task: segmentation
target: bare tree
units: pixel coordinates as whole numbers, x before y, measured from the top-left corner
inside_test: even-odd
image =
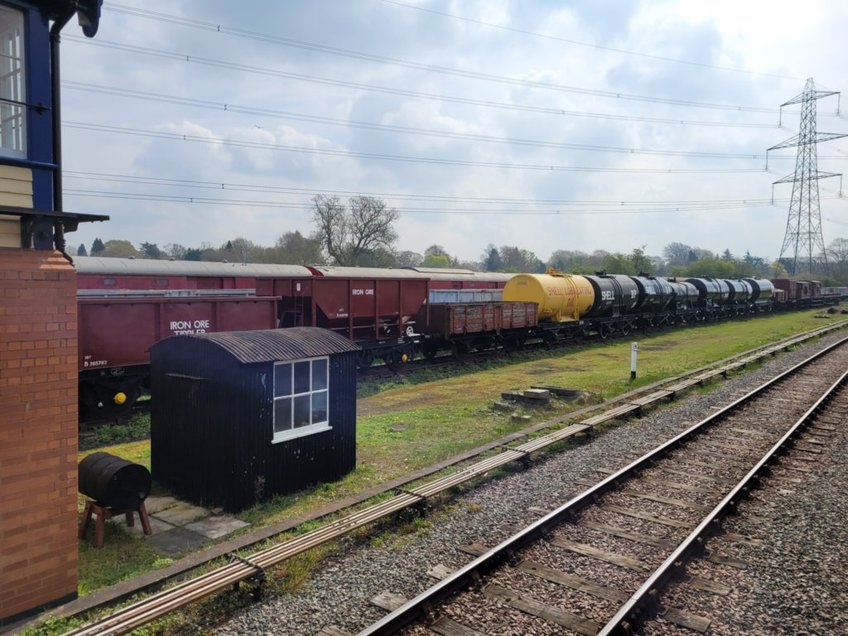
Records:
[[[663,250],[663,254],[669,266],[679,266],[686,265],[689,261],[689,255],[692,249],[689,245],[677,242],[672,242],[665,246]]]
[[[346,206],[335,196],[316,195],[313,199],[313,219],[316,225],[316,237],[336,265],[356,265],[362,255],[382,247],[391,251],[398,237],[394,224],[399,218],[399,212],[393,208],[388,208],[382,200],[367,196],[352,197]]]
[[[171,258],[175,260],[183,260],[185,257],[187,251],[186,247],[180,244],[173,243],[169,243],[164,246],[164,252]]]
[[[848,239],[842,238],[837,238],[832,241],[828,247],[828,255],[831,260],[838,264],[842,264],[848,262]]]
[[[516,246],[508,246],[504,245],[499,248],[499,254],[501,266],[501,271],[508,272],[539,272],[544,271],[545,267],[533,252]]]
[[[411,251],[402,251],[397,254],[398,267],[417,267],[421,265],[424,259],[424,258],[421,254]]]

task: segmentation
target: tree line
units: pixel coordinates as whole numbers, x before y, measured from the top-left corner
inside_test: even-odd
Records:
[[[773,278],[786,276],[786,263],[767,260],[747,252],[740,257],[727,250],[719,254],[699,247],[677,242],[666,245],[661,256],[646,255],[643,245],[627,253],[599,250],[589,253],[577,250],[555,250],[546,261],[529,250],[509,245],[487,245],[478,260],[468,261],[451,255],[441,245],[433,244],[420,252],[396,250],[398,236],[394,226],[401,214],[378,198],[367,196],[352,197],[345,202],[335,196],[316,195],[312,201],[313,234],[305,236],[298,231],[286,232],[277,238],[274,246],[261,246],[243,238],[232,238],[218,247],[205,242],[195,248],[173,243],[161,246],[144,241],[137,246],[127,240],[94,240],[89,249],[80,244],[77,255],[199,261],[268,263],[306,265],[330,265],[390,268],[395,267],[457,268],[495,272],[544,272],[549,267],[565,272],[583,274],[601,272],[636,275],[642,273],[655,275],[684,277],[693,276],[727,278],[760,277]],[[838,238],[827,249],[828,273],[824,272],[823,257],[818,260],[822,271],[811,273],[828,285],[848,285],[848,239]]]

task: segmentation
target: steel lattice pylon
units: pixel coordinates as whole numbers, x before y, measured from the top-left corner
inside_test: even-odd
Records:
[[[794,146],[798,147],[795,172],[773,183],[773,185],[792,182],[793,187],[785,234],[780,254],[781,263],[786,256],[790,275],[798,274],[799,257],[806,258],[807,270],[812,274],[814,261],[817,253],[823,255],[825,272],[827,268],[827,259],[821,225],[818,179],[841,176],[837,173],[820,172],[817,168],[817,143],[846,136],[846,134],[822,133],[816,131],[816,101],[821,98],[840,94],[834,91],[816,91],[812,77],[808,78],[802,93],[781,105],[781,120],[783,107],[801,103],[799,134],[768,149],[768,151]]]

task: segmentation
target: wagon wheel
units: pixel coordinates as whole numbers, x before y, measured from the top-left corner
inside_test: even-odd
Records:
[[[426,359],[433,359],[436,355],[438,351],[438,345],[432,341],[424,342],[421,348],[421,352]]]
[[[469,349],[466,343],[458,341],[452,341],[452,353],[455,359],[459,361],[466,359],[469,352]]]
[[[80,397],[86,416],[110,419],[118,419],[130,413],[133,406],[141,395],[141,378],[132,378],[118,383],[95,383],[87,387]]]
[[[393,350],[383,354],[383,360],[387,367],[393,372],[398,373],[403,361],[401,351]]]
[[[95,390],[87,383],[80,383],[78,398],[79,403],[80,415],[86,417],[93,417],[96,413],[98,409],[98,404],[100,401]]]
[[[609,325],[605,324],[600,324],[598,330],[598,334],[601,339],[605,340],[609,337],[610,333],[610,329]]]

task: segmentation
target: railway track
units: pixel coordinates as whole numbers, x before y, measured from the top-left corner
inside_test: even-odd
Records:
[[[598,336],[578,337],[550,342],[540,341],[528,343],[518,349],[488,348],[458,354],[442,351],[434,357],[417,356],[405,362],[377,363],[358,369],[357,375],[359,384],[365,385],[412,375],[424,371],[441,371],[453,368],[487,364],[495,357],[499,359],[507,359],[518,355],[573,346],[577,343],[589,344],[595,342],[623,340],[627,338],[628,334],[614,334],[607,338],[602,338]],[[122,422],[139,415],[149,414],[151,398],[147,395],[132,404],[129,408],[107,416],[80,414],[80,429],[84,434],[100,426]],[[644,334],[666,332],[666,326],[645,328]],[[700,326],[704,323],[697,322],[674,327],[679,329],[688,326]],[[752,314],[745,319],[752,319],[764,314]],[[716,319],[714,322],[727,319]]]
[[[156,619],[199,599],[226,589],[240,581],[258,581],[265,570],[309,549],[337,539],[353,531],[477,478],[498,467],[514,462],[525,462],[549,446],[589,430],[596,425],[638,411],[654,403],[662,402],[687,388],[792,347],[804,341],[844,327],[844,322],[832,325],[749,351],[706,368],[699,369],[626,395],[603,408],[594,407],[601,412],[574,423],[567,422],[575,419],[574,415],[547,422],[547,426],[565,424],[562,428],[515,446],[466,466],[453,474],[436,478],[416,488],[398,489],[395,496],[369,507],[352,512],[315,530],[246,556],[233,557],[229,563],[158,593],[77,630],[72,634],[105,634],[122,633]]]
[[[492,549],[477,545],[464,548],[478,558],[361,632],[360,636],[401,633],[413,635],[478,636],[488,634],[628,634],[656,610],[660,590],[681,571],[688,557],[703,553],[705,537],[719,530],[719,519],[732,510],[808,426],[818,427],[802,439],[799,452],[815,456],[822,432],[828,431],[835,412],[845,413],[847,402],[848,339],[843,339],[742,397],[598,483]],[[681,608],[663,608],[663,620],[703,632],[710,620]],[[725,592],[721,580],[690,576],[689,585],[712,594]],[[734,558],[717,551],[708,551],[705,558],[717,564],[734,566]]]
[[[509,348],[499,344],[478,349],[456,351],[441,350],[437,355],[430,357],[419,355],[405,362],[382,363],[358,369],[359,380],[367,382],[385,380],[426,370],[488,363],[493,356],[508,358],[525,353],[555,350],[582,344],[590,344],[598,342],[611,342],[628,339],[637,334],[633,332],[617,332],[607,335],[594,334],[585,336],[575,335],[571,337],[554,340],[534,340],[516,348]],[[676,330],[694,327],[703,326],[706,322],[691,322],[673,325],[667,324],[642,328],[639,333],[644,336],[666,332],[671,328]],[[717,317],[709,321],[710,324],[732,320],[739,320],[740,316]],[[742,319],[753,319],[770,315],[764,312],[747,315]]]

